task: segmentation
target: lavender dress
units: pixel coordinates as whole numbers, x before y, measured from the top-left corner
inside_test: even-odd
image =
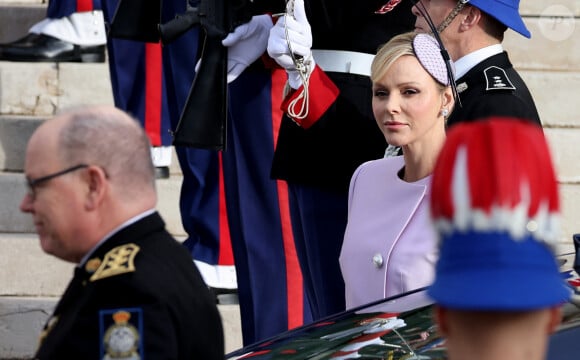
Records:
[[[431,176],[412,183],[405,182],[398,177],[397,173],[404,166],[403,157],[399,156],[376,160],[364,163],[356,170],[351,180],[349,196],[348,221],[340,256],[340,264],[345,284],[346,307],[350,308],[431,284],[434,278],[434,266],[437,258],[436,235],[431,225],[428,211]]]

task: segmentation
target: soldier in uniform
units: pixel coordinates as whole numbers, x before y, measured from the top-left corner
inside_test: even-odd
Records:
[[[115,10],[118,0],[60,0],[49,1],[45,18],[32,26],[27,35],[15,41],[0,45],[0,60],[34,62],[104,62],[107,58],[105,53],[106,43],[108,50],[108,59],[113,95],[116,106],[132,114],[140,120],[147,133],[152,144],[152,154],[157,176],[161,178],[167,178],[172,157],[170,126],[167,102],[165,79],[162,75],[161,46],[158,42],[146,44],[117,39],[107,39],[105,23],[109,22]]]
[[[372,92],[369,76],[372,59],[379,46],[395,35],[410,30],[415,19],[411,12],[411,2],[405,1],[387,15],[375,14],[382,2],[373,0],[360,1],[342,0],[297,0],[292,2],[294,12],[279,19],[270,34],[268,53],[288,74],[288,92],[281,105],[285,115],[280,126],[272,167],[272,176],[288,184],[290,208],[295,242],[313,318],[318,319],[345,309],[345,290],[339,264],[339,257],[346,226],[349,182],[356,168],[363,162],[384,157],[387,144],[374,119],[371,106]],[[293,59],[293,53],[301,56],[308,73],[300,75]]]
[[[103,106],[78,109],[64,113],[42,124],[31,137],[26,152],[25,168],[28,190],[21,203],[21,210],[32,215],[43,251],[63,260],[78,263],[71,281],[44,329],[36,356],[40,359],[131,359],[154,358],[191,359],[224,359],[224,341],[220,317],[215,302],[185,248],[166,231],[163,220],[155,210],[157,198],[153,165],[151,161],[148,138],[137,121],[118,109]]]
[[[49,1],[45,19],[31,27],[27,35],[13,42],[0,44],[0,60],[35,62],[104,62],[106,47],[114,102],[117,107],[129,113],[140,121],[150,139],[152,146],[151,151],[157,178],[168,178],[173,153],[171,130],[175,128],[179,115],[195,73],[191,67],[197,55],[197,30],[191,31],[173,44],[162,47],[159,41],[142,42],[106,36],[105,23],[110,24],[120,0],[60,0]],[[187,180],[182,188],[180,202],[182,224],[188,236],[183,244],[189,249],[207,284],[217,292],[235,292],[237,284],[225,207],[225,194],[219,187],[219,181],[223,181],[223,170],[218,154],[194,149],[176,148],[177,156],[183,176]],[[185,11],[186,1],[173,0],[163,2],[165,21]],[[179,67],[185,67],[186,71],[175,71]]]
[[[117,38],[115,32],[111,31],[107,44],[110,58],[109,63],[115,105],[140,119],[154,147],[152,153],[157,174],[168,178],[173,146],[171,131],[175,129],[195,73],[193,65],[197,56],[198,27],[184,34],[173,42],[162,46],[157,33],[148,36],[143,30],[138,40],[131,37]],[[223,168],[219,154],[205,150],[180,147],[174,147],[184,180],[181,189],[179,204],[182,225],[187,235],[184,245],[188,248],[207,285],[217,292],[235,292],[237,284],[226,212],[224,191],[219,185],[223,180]],[[156,10],[164,23],[185,11],[186,1],[172,0],[162,2],[162,11]],[[102,0],[103,10],[106,21],[111,24],[120,0]],[[150,3],[149,12],[155,13],[156,6]],[[154,23],[152,27],[156,29],[158,24]]]
[[[526,85],[511,63],[507,53],[502,46],[505,31],[509,28],[528,38],[532,37],[518,12],[519,0],[433,0],[429,1],[419,1],[413,8],[413,13],[417,16],[416,27],[417,31],[430,31],[425,14],[429,15],[437,28],[441,38],[455,64],[455,76],[461,103],[456,106],[448,121],[448,126],[465,121],[472,121],[494,115],[515,117],[528,120],[541,126],[540,119],[533,99]]]

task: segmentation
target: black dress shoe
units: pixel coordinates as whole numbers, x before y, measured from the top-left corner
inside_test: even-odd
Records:
[[[163,167],[155,167],[155,178],[158,179],[168,179],[170,176],[170,172],[169,167],[165,166],[161,166]]]
[[[27,36],[10,43],[0,44],[0,61],[35,62],[105,62],[105,45],[91,46],[85,46],[77,45],[43,34],[28,34]]]
[[[225,305],[232,305],[239,304],[239,300],[238,293],[237,289],[225,289],[209,287],[210,291],[216,300],[216,304]]]

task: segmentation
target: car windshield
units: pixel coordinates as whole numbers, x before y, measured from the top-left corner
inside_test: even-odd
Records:
[[[332,316],[309,325],[290,331],[262,342],[228,354],[227,359],[233,360],[248,359],[279,359],[292,360],[315,359],[384,359],[393,360],[400,359],[411,360],[428,359],[432,360],[447,359],[444,347],[444,339],[438,333],[432,318],[432,302],[426,295],[426,289],[420,289],[405,294],[382,300]],[[580,332],[580,301],[576,294],[563,309],[564,318],[558,332],[562,332],[574,328]],[[560,256],[563,275],[574,288],[580,286],[578,275],[571,269],[569,257]]]

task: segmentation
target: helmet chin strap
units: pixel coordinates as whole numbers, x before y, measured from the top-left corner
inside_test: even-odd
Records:
[[[459,0],[454,8],[443,21],[438,27],[437,30],[440,33],[447,28],[449,24],[450,24],[469,1],[470,0]]]

